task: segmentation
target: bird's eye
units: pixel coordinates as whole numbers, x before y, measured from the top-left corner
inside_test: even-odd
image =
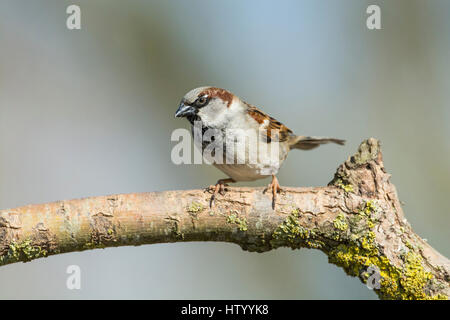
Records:
[[[202,96],[198,98],[195,103],[197,107],[201,107],[205,106],[208,102],[209,100],[207,96]]]

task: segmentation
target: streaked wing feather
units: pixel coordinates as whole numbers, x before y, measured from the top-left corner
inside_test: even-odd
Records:
[[[267,142],[271,141],[278,136],[278,141],[281,142],[288,140],[288,138],[292,136],[292,131],[283,124],[277,120],[263,112],[254,106],[247,103],[246,104],[248,107],[247,111],[248,115],[254,119],[258,124],[263,125],[266,120],[268,121],[264,131],[264,136]]]

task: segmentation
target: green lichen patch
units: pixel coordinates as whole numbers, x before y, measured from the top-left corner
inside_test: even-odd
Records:
[[[298,213],[293,213],[287,217],[283,223],[279,225],[272,235],[271,245],[273,248],[277,248],[281,246],[288,246],[294,249],[303,247],[316,248],[320,248],[325,244],[315,237],[317,231],[303,227],[300,223],[298,219]]]
[[[34,259],[47,256],[48,254],[47,250],[41,248],[40,246],[34,245],[31,239],[27,239],[19,243],[13,242],[10,243],[7,253],[0,258],[0,264],[11,263],[21,261],[25,262],[30,261]]]
[[[187,207],[187,211],[192,214],[196,214],[204,210],[205,209],[204,205],[198,202],[194,201]]]
[[[237,213],[233,213],[227,216],[227,223],[233,224],[237,225],[239,230],[242,231],[247,231],[248,229],[247,221],[245,217],[239,217]]]
[[[368,202],[363,202],[357,214],[348,216],[348,221],[353,239],[359,238],[359,237],[367,235],[367,232],[375,227],[375,223],[378,221],[379,215],[379,209],[376,205],[374,201],[366,201]]]
[[[346,221],[345,215],[342,213],[341,213],[334,219],[333,223],[334,227],[342,231],[344,231],[348,229],[348,225]]]
[[[359,214],[364,215],[367,217],[367,225],[371,230],[375,225],[375,224],[378,220],[380,211],[376,204],[374,200],[370,200],[372,201],[367,201],[362,209]]]

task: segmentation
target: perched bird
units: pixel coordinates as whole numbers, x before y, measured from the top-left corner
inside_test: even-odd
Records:
[[[272,176],[271,182],[264,191],[271,191],[273,208],[275,206],[277,194],[281,189],[276,176],[281,165],[286,158],[289,151],[293,149],[309,150],[317,147],[322,144],[331,142],[343,145],[345,141],[339,139],[324,137],[300,136],[294,134],[289,128],[252,105],[247,103],[225,89],[207,86],[194,89],[190,91],[183,97],[175,115],[177,117],[185,117],[191,124],[193,130],[197,126],[203,136],[209,136],[205,140],[194,138],[194,142],[202,149],[204,158],[206,152],[210,162],[216,167],[225,173],[229,178],[218,180],[215,186],[209,186],[213,193],[211,200],[211,206],[218,193],[223,194],[228,183],[242,181],[251,181]]]

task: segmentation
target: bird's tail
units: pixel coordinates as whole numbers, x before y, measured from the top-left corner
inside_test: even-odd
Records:
[[[335,143],[340,145],[344,145],[345,141],[345,140],[338,139],[326,137],[322,137],[302,136],[292,136],[289,141],[289,142],[290,149],[296,149],[309,150],[317,147],[322,144],[331,143],[329,142]]]

